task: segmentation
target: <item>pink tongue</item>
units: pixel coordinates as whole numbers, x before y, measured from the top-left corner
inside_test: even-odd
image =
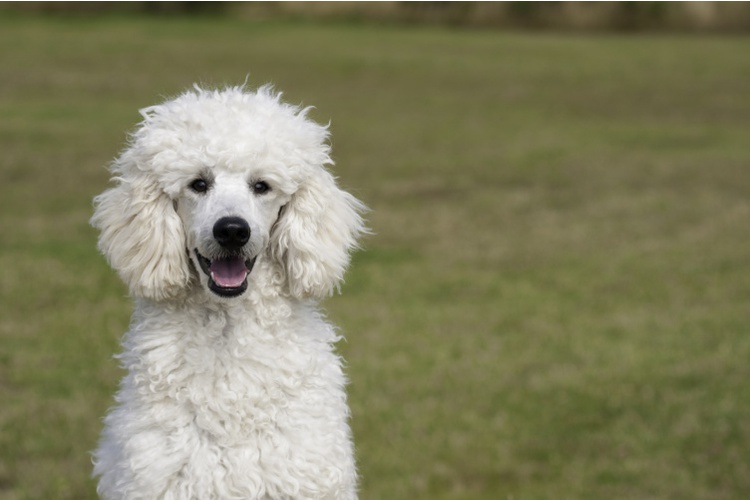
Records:
[[[229,259],[219,259],[212,261],[210,268],[212,278],[217,285],[221,287],[229,287],[233,288],[242,285],[248,273],[245,262],[242,258],[231,258]]]

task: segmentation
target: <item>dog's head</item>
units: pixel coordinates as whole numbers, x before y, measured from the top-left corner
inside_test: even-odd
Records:
[[[111,166],[116,185],[95,198],[95,211],[91,223],[100,230],[99,248],[129,287],[131,295],[160,301],[178,297],[191,286],[200,286],[215,297],[230,298],[244,294],[256,265],[274,265],[277,284],[284,292],[298,298],[327,296],[340,284],[352,250],[365,227],[360,214],[366,209],[356,198],[337,187],[335,179],[325,167],[331,163],[327,128],[307,119],[307,110],[283,103],[267,86],[252,93],[237,87],[221,91],[193,90],[161,105],[142,110],[144,120],[133,135],[129,146]]]

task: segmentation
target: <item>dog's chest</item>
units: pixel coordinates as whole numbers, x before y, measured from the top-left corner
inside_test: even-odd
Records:
[[[333,352],[331,328],[324,324],[295,325],[303,330],[275,330],[247,320],[233,322],[225,316],[215,315],[194,323],[193,328],[178,333],[171,339],[166,340],[162,329],[159,340],[149,339],[145,331],[140,332],[143,348],[133,369],[140,393],[156,408],[170,408],[164,415],[180,414],[181,418],[163,422],[167,426],[190,426],[200,431],[204,437],[224,446],[231,446],[269,435],[277,435],[280,428],[292,433],[313,423],[317,427],[326,420],[336,421],[346,414],[343,374],[338,356]]]
[[[223,444],[243,440],[250,436],[276,433],[278,428],[296,424],[294,421],[321,410],[310,407],[313,401],[327,399],[336,389],[336,384],[327,377],[319,364],[311,361],[320,357],[305,351],[311,346],[286,345],[282,346],[257,344],[253,346],[225,346],[205,353],[189,353],[188,357],[196,356],[201,358],[186,375],[182,383],[171,388],[170,392],[183,410],[195,417],[195,425]]]

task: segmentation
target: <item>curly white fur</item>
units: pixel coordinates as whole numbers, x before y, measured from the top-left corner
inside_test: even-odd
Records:
[[[108,499],[356,498],[356,475],[341,361],[332,348],[339,336],[316,309],[315,302],[338,288],[358,237],[365,229],[361,215],[365,208],[356,198],[338,188],[324,165],[330,164],[327,128],[307,119],[307,110],[286,104],[267,86],[254,93],[238,87],[214,92],[197,88],[166,103],[142,110],[143,119],[128,147],[111,166],[115,186],[96,197],[92,224],[101,230],[98,246],[128,286],[137,306],[119,358],[127,371],[94,456],[94,474],[99,477],[98,493]],[[242,222],[242,230],[230,236],[239,241],[221,242],[216,227],[228,220]]]

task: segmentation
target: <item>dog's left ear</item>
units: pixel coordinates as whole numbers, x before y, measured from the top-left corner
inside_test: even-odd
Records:
[[[330,295],[339,287],[350,260],[350,252],[357,247],[357,241],[360,235],[367,231],[361,214],[367,211],[365,205],[350,194],[342,190],[336,185],[334,177],[323,167],[315,167],[315,173],[302,184],[287,206],[283,208],[280,217],[273,230],[271,248],[272,255],[284,269],[290,294],[299,298],[309,297],[320,298]]]

